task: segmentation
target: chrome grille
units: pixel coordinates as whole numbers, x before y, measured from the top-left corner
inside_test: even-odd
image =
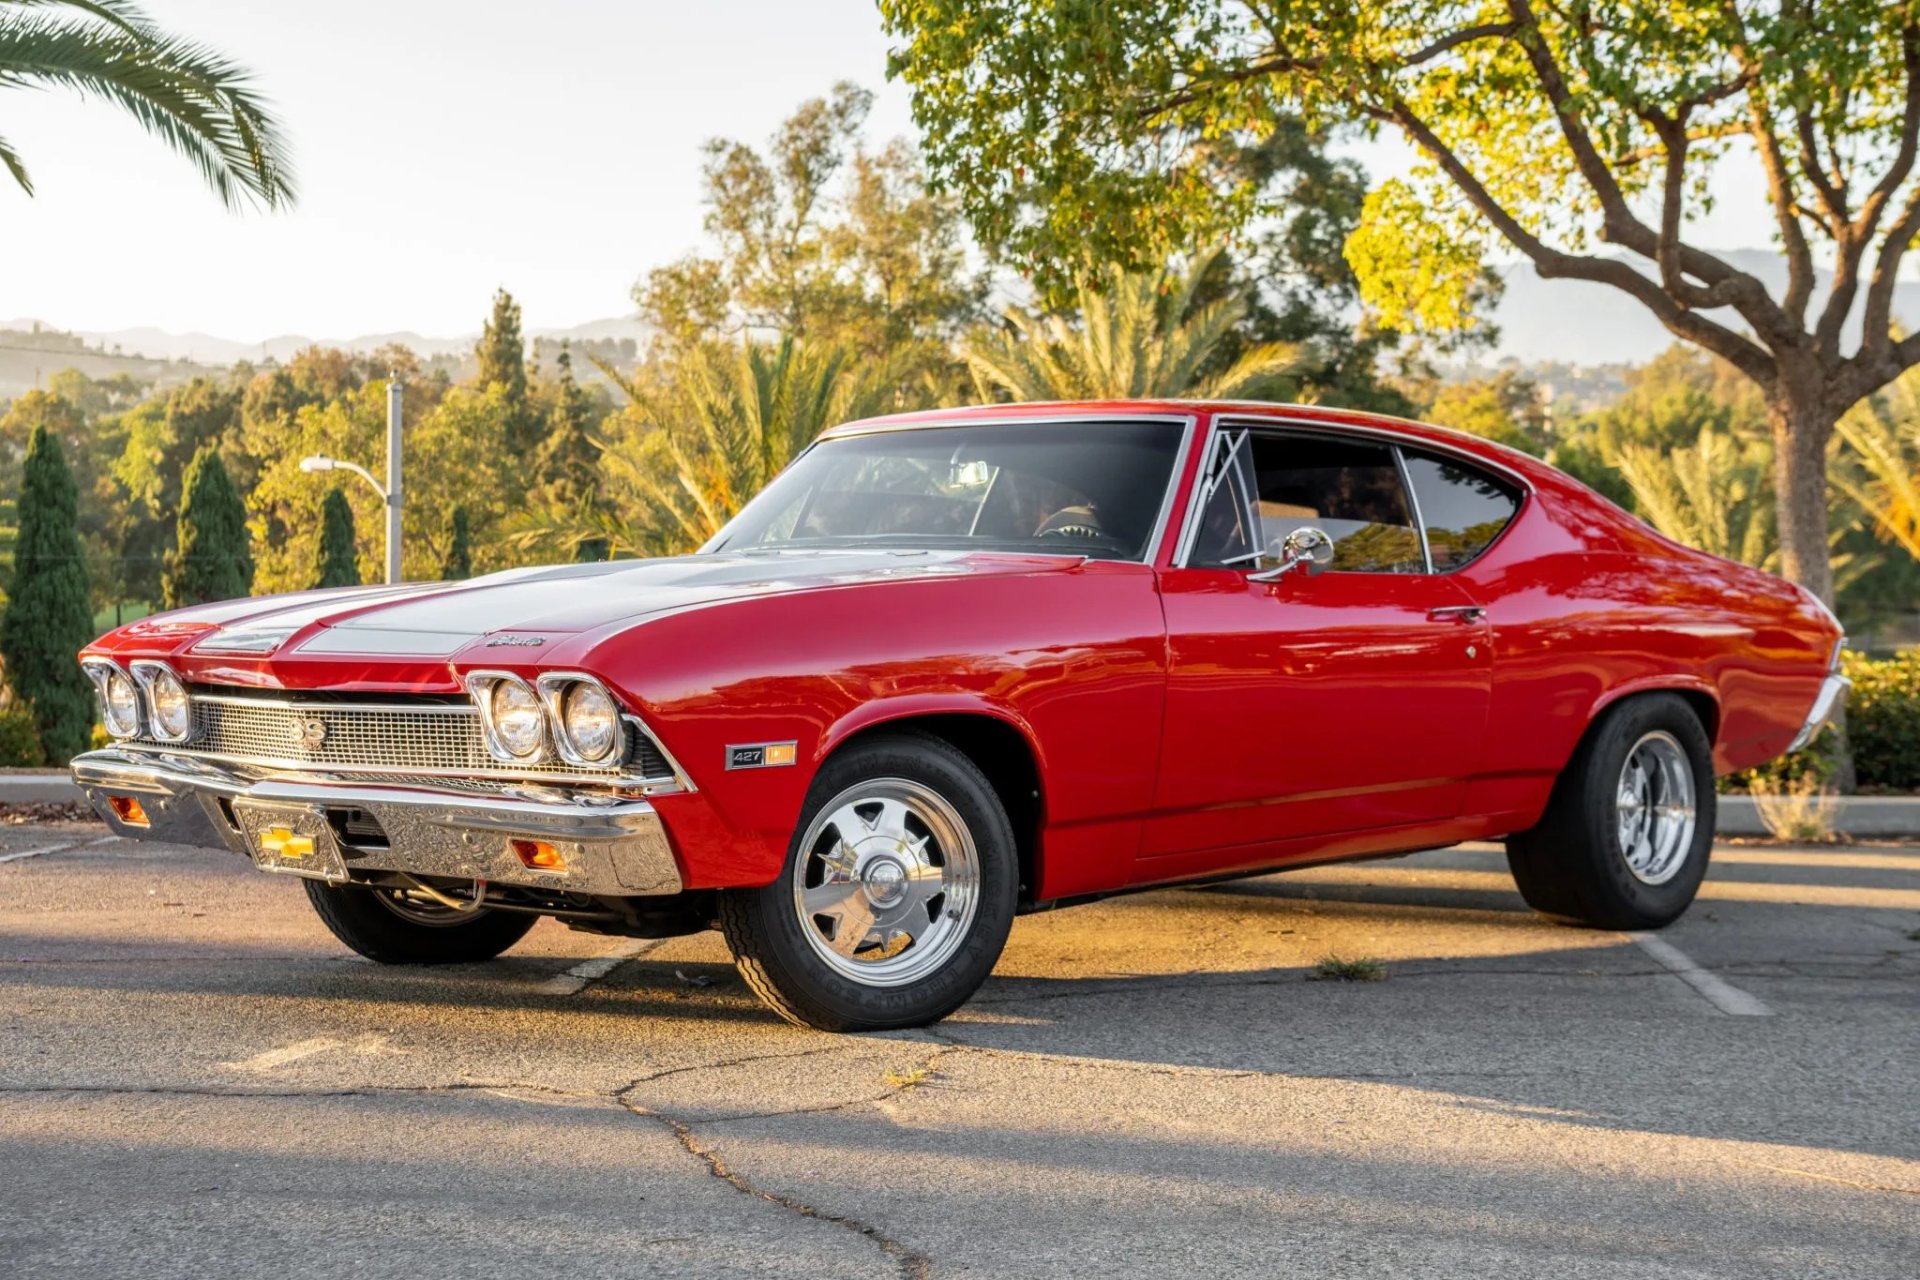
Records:
[[[657,745],[629,719],[626,726],[628,749],[625,765],[596,769],[570,765],[556,760],[538,764],[510,763],[494,759],[485,746],[478,709],[469,704],[422,701],[362,702],[295,701],[242,695],[212,694],[193,691],[193,732],[186,744],[155,744],[180,754],[198,755],[273,768],[482,778],[491,777],[667,781],[673,772]]]

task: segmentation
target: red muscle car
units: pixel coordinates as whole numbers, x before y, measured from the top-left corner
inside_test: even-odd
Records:
[[[1808,740],[1841,695],[1841,627],[1813,595],[1770,575],[1680,546],[1541,462],[1477,438],[1407,422],[1305,406],[1147,402],[982,407],[857,422],[826,432],[696,555],[516,570],[471,581],[303,593],[189,608],[123,626],[84,650],[115,745],[77,758],[73,774],[118,834],[233,850],[263,870],[300,876],[319,916],[349,948],[385,963],[472,962],[497,956],[545,914],[584,930],[655,938],[719,926],[752,988],[786,1018],[827,1029],[903,1027],[938,1020],[966,1000],[995,965],[1015,914],[1160,885],[1501,838],[1524,899],[1552,917],[1604,928],[1658,928],[1687,908],[1707,867],[1717,774],[1759,764]]]

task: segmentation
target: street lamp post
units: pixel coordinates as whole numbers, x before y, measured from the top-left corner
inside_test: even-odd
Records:
[[[307,457],[299,463],[302,473],[316,473],[337,470],[350,471],[365,480],[379,495],[386,510],[385,533],[386,570],[385,579],[389,584],[401,581],[403,487],[402,482],[402,383],[396,375],[388,380],[388,430],[385,486],[381,484],[369,470],[357,464],[320,455]]]

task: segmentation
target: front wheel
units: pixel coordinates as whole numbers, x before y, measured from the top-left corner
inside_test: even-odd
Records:
[[[720,894],[721,926],[744,979],[777,1013],[798,1024],[836,1032],[922,1026],[942,1018],[970,997],[991,971],[1009,934],[1017,895],[1018,861],[1011,824],[991,784],[969,758],[941,739],[901,733],[859,743],[830,759],[814,781],[781,877],[764,888]]]
[[[1509,864],[1524,900],[1541,913],[1575,924],[1612,929],[1643,929],[1663,927],[1688,909],[1706,872],[1716,819],[1711,743],[1690,705],[1676,694],[1649,694],[1633,697],[1610,709],[1576,752],[1555,787],[1541,822],[1507,841]]]
[[[433,904],[420,904],[390,889],[333,885],[309,879],[303,881],[311,905],[330,931],[348,947],[371,960],[385,964],[429,965],[478,962],[493,959],[520,940],[538,920],[534,915],[483,909],[465,912]]]

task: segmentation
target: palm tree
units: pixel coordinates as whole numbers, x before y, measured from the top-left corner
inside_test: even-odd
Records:
[[[1198,288],[1218,257],[1218,251],[1200,254],[1187,270],[1132,273],[1113,267],[1082,274],[1075,287],[1078,323],[1060,315],[1033,317],[1015,308],[1005,312],[1005,323],[964,343],[961,353],[983,398],[1004,394],[1015,400],[1249,397],[1286,389],[1291,379],[1312,366],[1298,344],[1270,343],[1249,347],[1223,372],[1206,373],[1247,311],[1245,299],[1235,296],[1197,303]]]
[[[1869,514],[1879,535],[1920,560],[1920,371],[1911,371],[1880,394],[1854,408],[1837,423],[1837,434],[1848,450],[1840,465],[1830,470],[1831,483]]]
[[[290,204],[295,193],[279,124],[250,86],[250,73],[211,49],[161,32],[137,6],[124,0],[0,0],[0,88],[56,87],[104,100],[127,111],[148,131],[191,161],[229,209],[252,200],[271,209]],[[0,138],[0,163],[30,196],[34,188],[23,160],[4,138]]]
[[[690,348],[665,369],[657,382],[643,383],[597,361],[600,368],[626,395],[630,404],[608,439],[599,441],[603,502],[572,506],[538,505],[509,522],[509,539],[522,549],[566,557],[584,539],[603,539],[613,555],[677,554],[695,549],[713,535],[801,449],[829,425],[899,407],[899,370],[887,364],[859,367],[845,349],[811,346],[789,336],[774,342],[746,338],[736,344],[712,342]]]

